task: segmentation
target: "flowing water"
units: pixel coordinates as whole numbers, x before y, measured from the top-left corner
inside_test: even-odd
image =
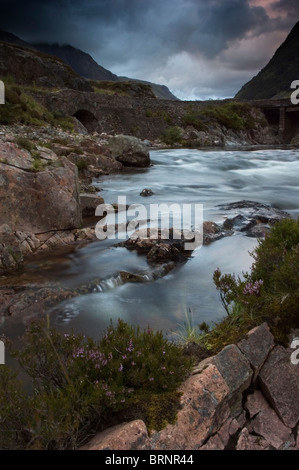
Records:
[[[249,253],[257,245],[257,240],[240,233],[220,240],[196,250],[186,264],[179,266],[162,278],[154,280],[148,272],[149,267],[145,257],[129,251],[125,248],[113,246],[118,240],[97,241],[83,247],[44,255],[28,263],[19,281],[29,280],[33,282],[57,281],[67,288],[73,288],[97,279],[99,283],[92,293],[79,296],[55,306],[49,313],[53,324],[62,331],[74,330],[88,335],[98,337],[111,319],[122,318],[130,323],[161,330],[168,335],[184,323],[186,311],[191,310],[194,323],[217,321],[225,315],[212,280],[213,271],[218,267],[224,272],[242,273],[250,268],[252,261]],[[205,220],[222,223],[227,214],[216,205],[247,199],[271,205],[287,211],[294,217],[299,216],[299,151],[293,149],[211,150],[180,150],[156,150],[151,152],[152,167],[148,169],[103,177],[93,183],[99,188],[106,203],[117,203],[118,196],[126,196],[127,204],[150,204],[154,203],[203,204]],[[123,283],[120,270],[143,275],[143,283]],[[0,332],[19,331],[18,321],[7,319],[1,327]],[[143,188],[150,188],[154,192],[153,196],[146,198],[139,196]]]

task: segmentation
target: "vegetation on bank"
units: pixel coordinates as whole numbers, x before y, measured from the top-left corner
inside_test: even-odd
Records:
[[[147,96],[152,98],[156,98],[150,85],[142,83],[127,81],[126,80],[122,81],[89,80],[90,85],[93,87],[94,92],[101,94],[114,95],[126,97],[137,96],[141,98]]]
[[[23,348],[11,352],[29,378],[32,388],[30,393],[26,392],[23,385],[7,366],[0,366],[0,449],[73,449],[79,446],[98,429],[102,429],[117,422],[138,417],[145,421],[149,429],[159,430],[168,422],[174,422],[179,405],[180,395],[177,391],[178,385],[189,375],[192,364],[190,357],[184,354],[181,347],[165,339],[161,332],[154,332],[149,329],[142,331],[119,320],[117,326],[110,325],[102,339],[98,341],[80,335],[59,333],[44,322],[35,321],[30,324],[23,339]]]
[[[0,124],[8,125],[16,123],[19,123],[27,125],[44,126],[48,124],[56,127],[60,126],[63,130],[70,131],[74,131],[74,125],[71,117],[65,116],[61,113],[57,112],[51,112],[45,108],[42,104],[35,99],[32,93],[47,93],[49,90],[43,88],[39,88],[32,85],[28,86],[16,84],[13,77],[4,77],[3,80],[5,84],[5,105],[0,107]]]
[[[164,130],[160,138],[165,144],[173,146],[180,145],[189,147],[193,145],[192,139],[187,139],[183,137],[183,131],[188,127],[193,127],[196,131],[203,132],[208,132],[210,128],[217,126],[222,126],[229,130],[238,131],[255,129],[259,125],[267,125],[265,117],[257,112],[253,113],[253,109],[249,104],[235,101],[226,101],[214,103],[211,100],[211,103],[206,104],[200,109],[195,109],[194,105],[189,105],[189,108],[182,117],[181,127],[175,126],[173,121],[165,120],[170,126]],[[148,111],[147,114],[150,117],[158,117],[152,112]]]
[[[188,331],[192,332],[191,339],[207,349],[213,354],[218,352],[226,345],[238,342],[249,330],[263,322],[267,322],[277,342],[288,345],[288,336],[292,328],[299,328],[299,316],[298,312],[299,296],[299,219],[285,219],[275,225],[265,239],[260,240],[258,245],[252,254],[254,261],[250,272],[238,277],[232,274],[222,274],[219,268],[214,273],[214,282],[227,315],[221,322],[215,324],[211,330],[207,331],[206,325],[193,326],[186,328],[185,335],[181,335],[185,342],[189,341]]]

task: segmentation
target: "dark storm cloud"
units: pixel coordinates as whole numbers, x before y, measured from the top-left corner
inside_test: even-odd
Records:
[[[250,7],[247,0],[127,0],[89,0],[85,1],[71,0],[37,1],[3,0],[1,4],[1,17],[0,22],[2,29],[9,29],[31,41],[40,41],[75,42],[77,46],[96,48],[109,43],[117,44],[120,51],[125,52],[125,58],[132,51],[124,49],[129,45],[135,52],[143,48],[146,53],[155,51],[158,46],[163,54],[181,51],[187,51],[193,53],[201,53],[207,56],[214,56],[226,47],[229,41],[241,38],[251,30],[257,30],[268,27],[269,19],[264,9],[260,7]]]
[[[0,28],[12,32],[30,42],[58,42],[64,44],[71,44],[91,54],[100,64],[118,74],[152,80],[156,77],[170,84],[170,74],[181,74],[182,79],[177,78],[176,83],[183,83],[184,73],[194,70],[194,74],[206,68],[211,71],[213,67],[219,68],[215,61],[235,44],[249,38],[259,38],[261,34],[270,33],[278,30],[287,32],[295,22],[294,15],[298,10],[298,0],[207,0],[44,0],[2,0],[0,4]],[[259,54],[260,60],[249,58],[247,65],[241,50],[239,54],[239,65],[230,54],[224,59],[223,68],[230,64],[233,69],[238,70],[243,67],[248,70],[254,66],[265,66],[263,54]],[[267,7],[271,4],[272,12],[277,12],[276,17],[270,16]],[[290,15],[285,13],[289,9]]]

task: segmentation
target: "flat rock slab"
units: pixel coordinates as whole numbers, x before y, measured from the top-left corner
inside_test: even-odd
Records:
[[[295,427],[299,420],[299,365],[292,364],[291,359],[292,350],[283,348],[282,346],[276,346],[269,356],[260,372],[259,377],[262,389],[265,395],[285,425],[290,428]]]

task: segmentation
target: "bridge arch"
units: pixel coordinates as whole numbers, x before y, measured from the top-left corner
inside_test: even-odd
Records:
[[[81,122],[87,130],[90,133],[98,130],[99,124],[98,120],[94,114],[90,111],[86,109],[78,109],[74,114],[73,112],[73,116]]]

